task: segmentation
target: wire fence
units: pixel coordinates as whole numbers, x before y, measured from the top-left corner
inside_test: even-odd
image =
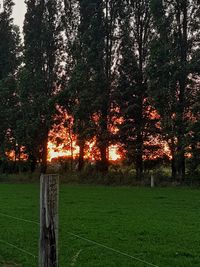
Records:
[[[35,259],[38,258],[37,256],[26,250],[18,247],[19,246],[14,245],[11,243],[5,241],[1,239],[0,238],[0,242],[8,246],[12,247],[17,250],[30,256],[34,257]]]
[[[86,238],[74,233],[70,232],[65,232],[69,235],[74,237],[75,238],[80,239],[84,241],[94,245],[105,249],[117,254],[131,259],[138,262],[145,264],[146,266],[159,267],[159,266],[152,263],[146,261],[136,256],[131,255],[125,252],[123,252],[119,250],[100,243],[96,241]],[[25,254],[29,256],[34,258],[34,260],[37,260],[38,259],[38,255],[34,255],[34,254],[22,248],[18,247],[18,246],[4,240],[0,239],[0,243],[13,248],[20,252]],[[10,214],[1,213],[0,211],[0,216],[10,219],[19,221],[32,224],[39,225],[39,222],[34,221],[9,215]],[[80,255],[80,250],[79,253]]]

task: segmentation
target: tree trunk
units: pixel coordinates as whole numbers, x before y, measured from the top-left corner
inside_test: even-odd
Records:
[[[30,169],[32,173],[35,172],[36,168],[37,160],[35,156],[33,155],[29,155]]]
[[[185,174],[185,136],[184,113],[186,105],[185,92],[186,94],[186,84],[188,72],[187,68],[187,64],[188,42],[187,37],[188,39],[188,31],[187,33],[188,25],[188,17],[187,13],[188,11],[188,2],[189,1],[185,0],[181,2],[178,2],[178,10],[177,15],[178,29],[180,46],[180,50],[181,70],[179,76],[180,76],[179,80],[179,84],[178,107],[178,118],[177,122],[178,126],[177,147],[177,168],[178,178],[181,183],[184,180]]]
[[[108,102],[106,105],[106,102],[104,106],[102,109],[102,115],[100,123],[100,133],[98,139],[99,147],[101,158],[100,167],[100,171],[105,172],[109,171],[108,170],[109,163],[107,150],[108,148],[109,139],[108,124]]]
[[[140,78],[138,82],[138,85],[140,89],[138,93],[137,105],[137,109],[135,109],[135,118],[136,138],[136,143],[135,158],[136,176],[138,180],[142,180],[143,170],[143,142],[144,144],[143,135],[143,119],[144,121],[143,115],[143,111],[144,107],[143,106],[144,92],[146,89],[146,85],[143,84],[143,80],[142,55],[142,51],[140,51],[140,65],[139,63],[140,69]]]
[[[19,165],[18,170],[19,174],[21,174],[21,147],[19,147],[18,154],[18,167]]]
[[[180,183],[181,181],[181,184],[184,180],[185,176],[185,161],[184,150],[183,148],[179,148],[178,150],[177,159],[177,177]]]
[[[82,171],[82,170],[84,166],[84,153],[85,141],[81,140],[83,141],[79,141],[79,149],[80,147],[79,155],[78,170],[78,171]]]
[[[142,98],[141,98],[139,103],[138,103],[140,106],[139,111],[135,114],[137,114],[137,118],[135,118],[137,132],[136,135],[136,143],[135,158],[136,176],[138,180],[142,179],[143,171],[143,138],[142,131],[143,111],[143,107],[142,102],[143,104]]]
[[[140,135],[139,135],[136,142],[137,142],[136,147],[137,147],[135,153],[136,153],[135,158],[136,174],[137,180],[142,179],[143,171],[143,154],[142,149],[143,145],[142,140]]]
[[[177,161],[175,149],[176,147],[175,142],[173,137],[171,140],[170,138],[170,143],[168,139],[168,143],[170,150],[172,158],[171,161],[171,177],[172,181],[176,181],[177,177],[177,164],[176,160]]]
[[[107,145],[103,144],[101,144],[100,149],[101,158],[101,162],[100,171],[105,172],[109,171],[108,170],[108,168],[109,164],[107,154]]]
[[[177,176],[176,163],[175,156],[176,155],[172,154],[171,165],[171,176],[173,181],[175,181]]]

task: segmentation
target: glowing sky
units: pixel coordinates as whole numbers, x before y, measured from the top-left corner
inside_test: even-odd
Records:
[[[24,18],[26,7],[25,2],[24,4],[24,0],[14,0],[15,4],[13,11],[13,15],[15,24],[21,27],[19,28],[22,30]]]

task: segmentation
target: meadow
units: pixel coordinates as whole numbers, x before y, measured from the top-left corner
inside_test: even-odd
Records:
[[[138,267],[154,266],[165,267],[190,267],[200,266],[200,193],[199,189],[181,188],[163,188],[115,187],[76,185],[60,185],[59,219],[59,266],[64,267],[70,266],[85,267],[93,267],[97,266],[106,267],[127,267],[131,266]],[[39,211],[39,185],[33,184],[0,184],[0,266],[9,267],[7,266],[36,267],[38,263]]]

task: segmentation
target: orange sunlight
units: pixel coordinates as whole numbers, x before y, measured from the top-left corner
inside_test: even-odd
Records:
[[[113,145],[109,147],[109,160],[112,161],[117,161],[122,159],[122,155],[120,155],[119,150],[119,146],[117,145]]]
[[[49,141],[48,146],[48,161],[53,161],[51,160],[56,158],[63,157],[70,157],[72,156],[72,152],[69,150],[64,148],[64,144],[63,146],[62,144],[58,146],[54,143]],[[121,159],[122,157],[119,152],[119,146],[117,145],[111,145],[109,148],[109,160],[112,161],[117,161]],[[77,158],[79,154],[79,147],[77,146],[75,140],[73,143],[73,158]],[[91,152],[89,151],[87,152],[86,150],[85,157],[86,159],[95,160],[95,159]],[[96,143],[92,142],[88,144],[89,150],[92,150],[92,148],[95,144]]]
[[[50,160],[61,157],[71,157],[72,155],[72,151],[69,150],[64,148],[62,144],[58,146],[54,143],[52,142],[48,142],[48,161],[52,161]],[[73,156],[74,158],[78,156],[79,152],[79,148],[80,147],[76,146],[75,142],[73,142]]]

